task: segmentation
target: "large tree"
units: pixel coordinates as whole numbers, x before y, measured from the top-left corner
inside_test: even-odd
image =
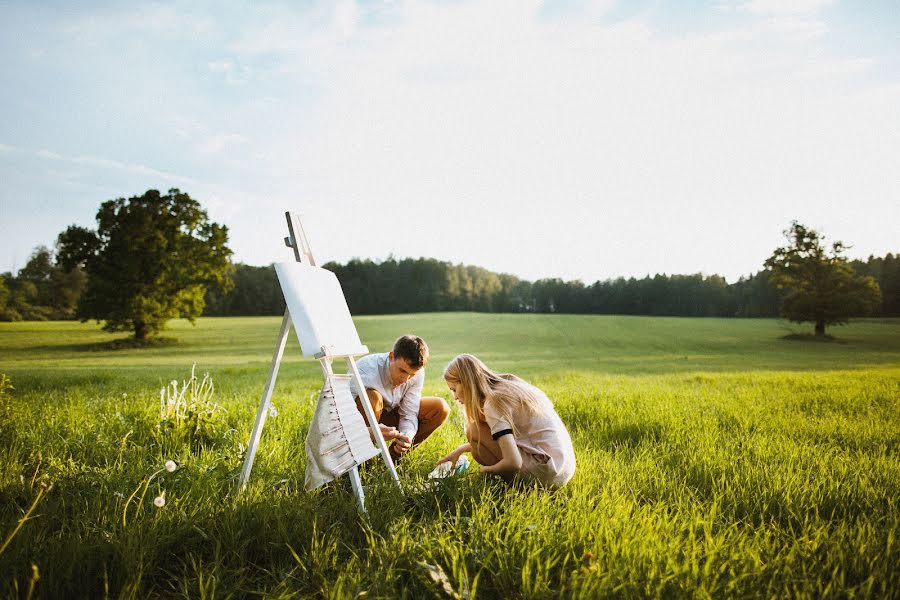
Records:
[[[94,231],[72,225],[58,237],[59,261],[66,269],[82,264],[88,276],[88,286],[78,306],[78,316],[83,320],[94,319],[105,322],[103,329],[110,331],[133,331],[136,339],[141,340],[163,329],[167,320],[174,318],[188,318],[191,322],[203,312],[206,286],[215,285],[227,290],[231,285],[227,227],[211,222],[199,203],[175,188],[163,195],[156,190],[149,190],[141,196],[105,201],[97,214],[98,229]]]
[[[841,241],[834,241],[829,250],[826,246],[825,237],[795,221],[783,233],[788,241],[787,245],[777,248],[765,262],[765,267],[771,271],[770,280],[775,287],[786,291],[781,308],[781,313],[784,318],[798,323],[813,322],[816,336],[824,336],[826,325],[846,323],[851,316],[862,316],[869,313],[880,305],[881,293],[875,278],[858,276],[842,253],[847,249]]]

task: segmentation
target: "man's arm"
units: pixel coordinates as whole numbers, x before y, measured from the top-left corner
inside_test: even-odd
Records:
[[[424,368],[410,381],[410,385],[400,400],[398,408],[399,412],[399,420],[398,429],[403,434],[409,436],[410,441],[418,429],[418,417],[424,381]]]

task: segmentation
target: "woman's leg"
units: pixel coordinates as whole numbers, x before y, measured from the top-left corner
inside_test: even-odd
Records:
[[[471,422],[467,424],[466,436],[472,447],[472,457],[480,464],[486,466],[494,465],[501,460],[502,454],[498,442],[493,439],[490,429],[486,423]]]

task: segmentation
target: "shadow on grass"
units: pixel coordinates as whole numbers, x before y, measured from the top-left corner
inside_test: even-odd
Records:
[[[847,340],[839,339],[827,334],[819,336],[811,334],[792,333],[781,337],[782,340],[790,341],[816,343],[825,343],[848,344]]]
[[[56,345],[51,348],[54,350],[63,350],[79,352],[102,352],[137,349],[169,347],[179,344],[179,339],[171,337],[158,337],[139,340],[132,337],[109,340],[108,341],[83,344]]]

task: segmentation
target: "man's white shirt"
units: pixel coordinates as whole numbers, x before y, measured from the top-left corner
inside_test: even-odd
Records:
[[[412,436],[418,431],[418,416],[425,374],[424,367],[406,382],[395,387],[392,383],[390,375],[389,353],[379,353],[365,356],[357,361],[358,370],[365,387],[377,391],[382,397],[385,411],[399,410],[399,422],[398,429],[401,433]]]

